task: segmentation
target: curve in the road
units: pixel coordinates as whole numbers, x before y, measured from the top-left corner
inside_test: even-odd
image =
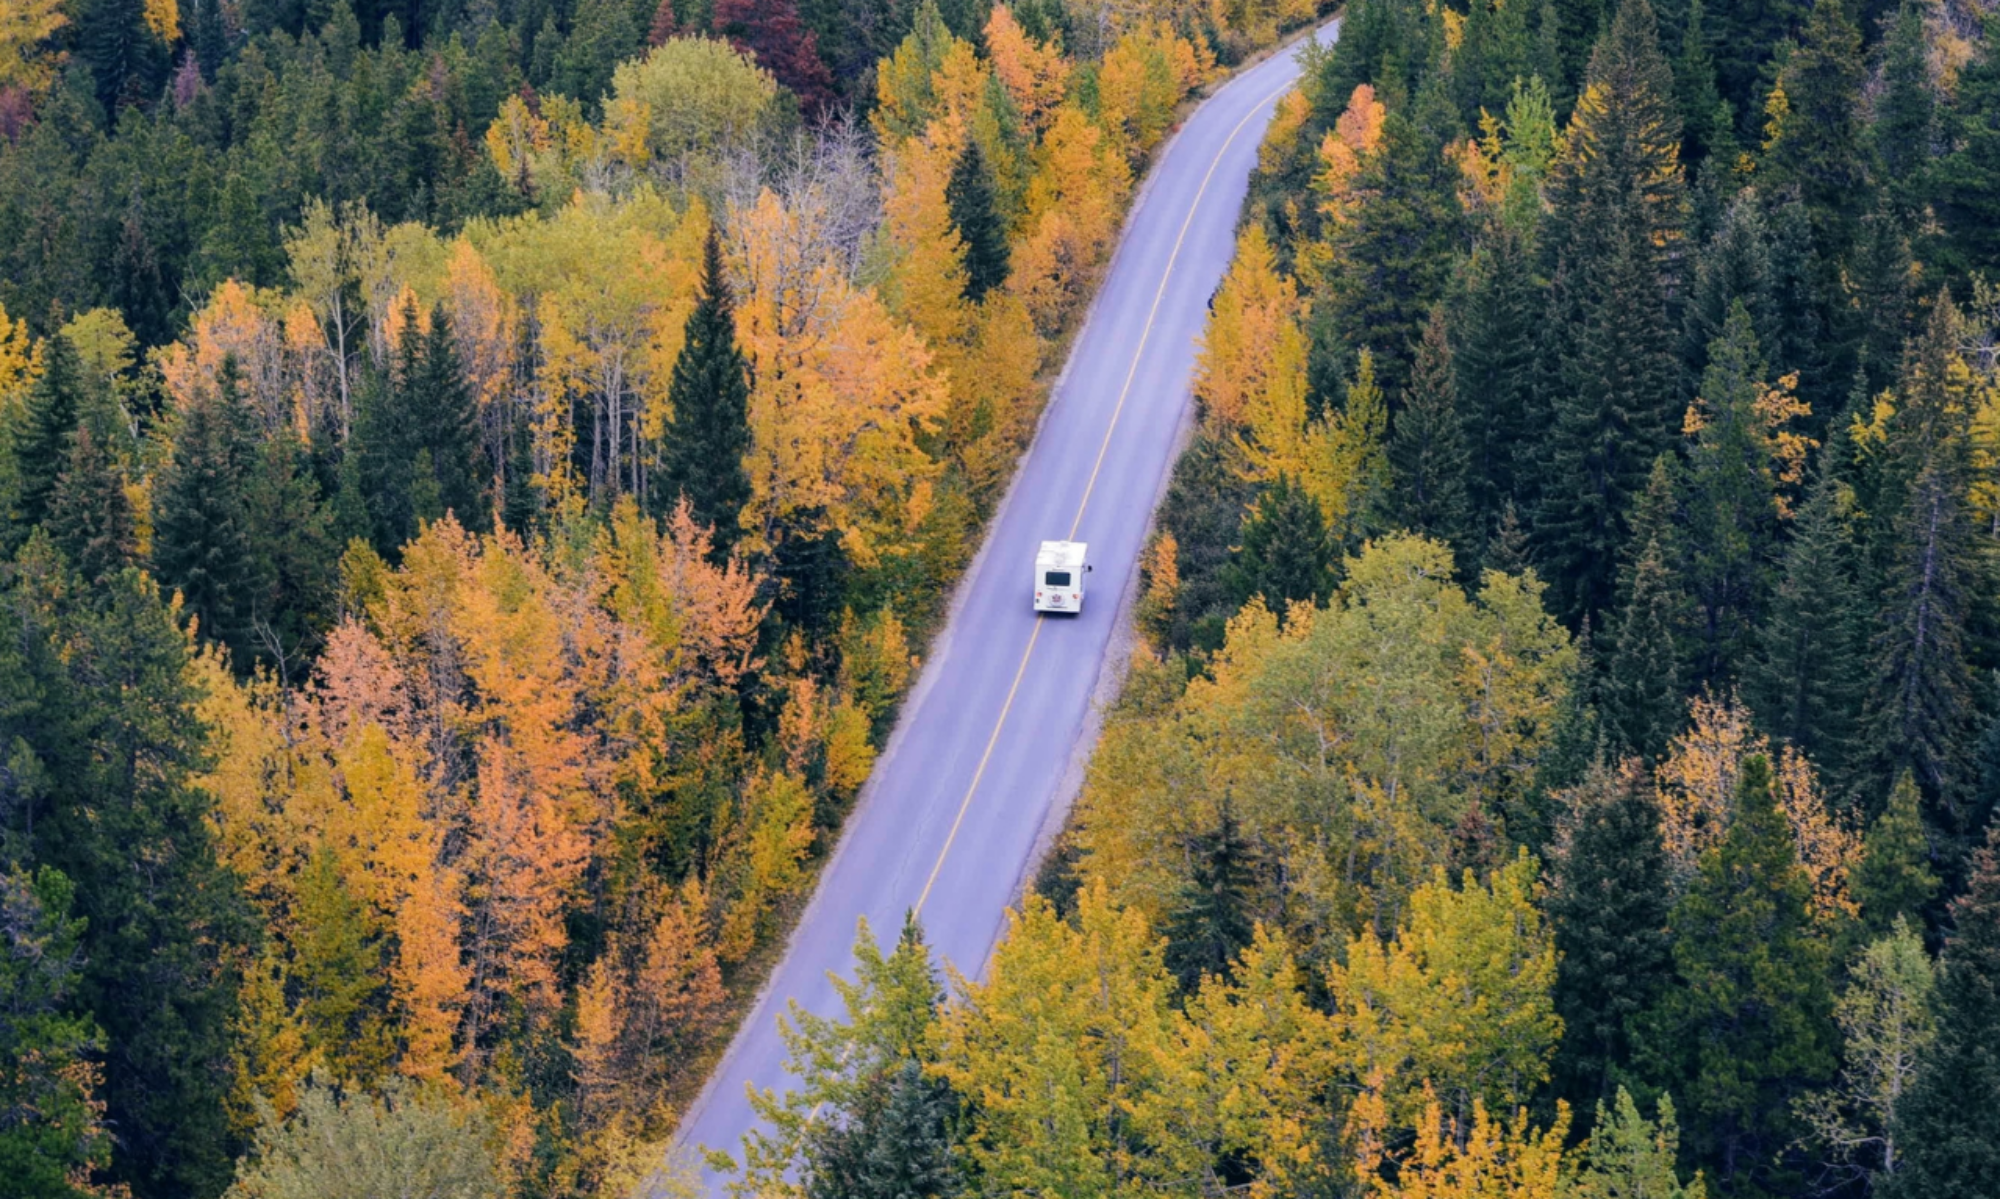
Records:
[[[1233,249],[1235,229],[1265,124],[1301,69],[1291,49],[1241,73],[1196,109],[1160,156],[1125,225],[1118,248],[1029,451],[961,588],[953,611],[777,968],[678,1132],[680,1144],[739,1152],[754,1119],[745,1086],[783,1090],[787,1079],[776,1018],[792,999],[818,1015],[841,1010],[829,975],[850,973],[857,921],[864,918],[884,941],[892,939],[906,911],[919,910],[932,952],[971,977],[981,972],[1020,890],[1040,833],[1062,795],[1116,622],[1191,396],[1197,337]],[[1088,542],[1096,569],[1082,615],[1038,618],[1031,608],[1032,567],[1038,542],[1065,537]],[[706,1187],[719,1195],[723,1179],[710,1175]]]

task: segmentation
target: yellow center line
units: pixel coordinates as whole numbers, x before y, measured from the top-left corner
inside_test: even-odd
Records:
[[[1117,427],[1186,236],[1222,158],[1250,120],[1268,104],[1297,84],[1294,79],[1261,99],[1232,129],[1208,168],[1178,232],[1159,285],[1155,293],[1105,435],[1088,478],[1068,539],[1074,540]],[[1000,737],[1043,627],[1044,619],[1038,616],[1002,707],[971,780],[912,913],[920,915],[948,857]]]

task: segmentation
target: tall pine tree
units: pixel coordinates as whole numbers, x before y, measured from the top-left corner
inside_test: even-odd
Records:
[[[978,137],[968,136],[946,186],[946,199],[951,221],[964,244],[965,299],[978,304],[989,291],[1005,282],[1010,266],[1005,227],[997,211],[992,179]]]
[[[1400,524],[1451,545],[1461,565],[1469,566],[1478,554],[1467,493],[1468,459],[1458,407],[1458,395],[1442,308],[1433,310],[1422,336],[1388,448],[1393,492],[1391,500]]]
[[[1983,1199],[2000,1193],[2000,1040],[1994,1033],[2000,1026],[2000,823],[1990,828],[1985,846],[1974,855],[1970,886],[1951,906],[1954,929],[1946,944],[1937,992],[1938,1035],[1919,1062],[1917,1076],[1899,1112],[1899,1143],[1903,1149],[1903,1167],[1892,1193],[1900,1199]]]
[[[1733,1194],[1771,1185],[1781,1155],[1799,1134],[1791,1101],[1832,1073],[1835,1064],[1828,948],[1811,924],[1811,883],[1799,863],[1790,829],[1773,796],[1770,762],[1760,755],[1743,761],[1735,811],[1722,842],[1703,855],[1696,875],[1670,916],[1677,984],[1668,988],[1643,1020],[1641,1059],[1652,1081],[1680,1097],[1689,1146],[1710,1163],[1719,1182]]]
[[[1658,47],[1656,18],[1647,0],[1625,0],[1593,54],[1587,86],[1571,119],[1566,147],[1550,183],[1554,204],[1548,240],[1555,264],[1545,329],[1542,405],[1548,425],[1539,465],[1538,508],[1534,525],[1561,606],[1574,621],[1607,608],[1613,598],[1617,553],[1625,543],[1625,510],[1642,485],[1654,456],[1668,445],[1679,415],[1678,371],[1667,305],[1682,224],[1683,190],[1678,159],[1680,127],[1671,74]]]
[[[1613,769],[1599,764],[1572,793],[1575,815],[1569,848],[1559,863],[1548,909],[1560,958],[1555,993],[1556,1006],[1565,1026],[1554,1069],[1562,1094],[1578,1107],[1609,1098],[1632,1067],[1632,1025],[1653,1004],[1672,979],[1668,921],[1670,896],[1657,807],[1640,773],[1632,768]]]
[[[181,595],[185,611],[196,620],[201,635],[229,648],[238,667],[248,669],[253,651],[251,620],[253,583],[251,522],[243,491],[253,452],[237,367],[233,358],[225,360],[214,388],[200,390],[179,414],[174,427],[170,460],[160,471],[154,485],[152,563],[161,584]]]
[[[713,526],[716,553],[726,553],[738,535],[740,513],[751,497],[750,482],[742,461],[752,442],[747,417],[750,391],[749,365],[736,344],[732,302],[717,233],[712,227],[708,236],[697,304],[687,322],[684,346],[674,366],[668,393],[671,415],[666,432],[658,497],[664,511],[685,494],[697,523]]]
[[[30,531],[48,517],[58,479],[69,459],[69,439],[86,405],[86,383],[76,350],[68,338],[59,333],[46,340],[41,372],[28,392],[25,403],[13,413],[15,424],[7,441],[14,456],[13,528],[5,549],[10,551],[26,539]]]
[[[1163,957],[1167,967],[1178,979],[1184,994],[1193,995],[1206,975],[1228,977],[1240,952],[1251,943],[1255,925],[1252,909],[1257,878],[1252,845],[1244,835],[1230,805],[1225,801],[1215,828],[1190,839],[1188,850],[1192,870],[1164,924],[1168,943]]]

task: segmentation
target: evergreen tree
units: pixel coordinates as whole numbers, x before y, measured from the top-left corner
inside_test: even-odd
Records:
[[[1763,730],[1807,754],[1837,791],[1852,784],[1860,746],[1857,739],[1868,671],[1867,632],[1870,615],[1861,590],[1854,548],[1841,509],[1841,491],[1828,461],[1822,460],[1820,471],[1796,517],[1765,620],[1758,629],[1755,649],[1744,664],[1744,693]]]
[[[482,448],[478,406],[459,353],[447,312],[441,304],[433,309],[429,331],[423,334],[412,375],[401,380],[400,402],[406,408],[413,449],[430,453],[430,478],[434,481],[440,511],[452,513],[460,524],[476,532],[487,529],[491,512],[490,465]],[[406,325],[406,338],[417,338],[414,320]]]
[[[1889,427],[1889,478],[1877,502],[1894,505],[1878,534],[1885,566],[1883,602],[1875,624],[1873,686],[1869,694],[1868,732],[1883,758],[1882,779],[1908,767],[1928,796],[1949,806],[1966,780],[1974,686],[1968,661],[1968,626],[1977,599],[1984,594],[1984,570],[1966,501],[1969,468],[1964,406],[1956,394],[1958,320],[1947,299],[1940,301],[1922,341],[1913,348],[1898,395],[1901,405]]]
[[[73,344],[60,332],[46,340],[40,375],[29,389],[24,404],[14,412],[15,425],[8,440],[14,459],[14,531],[4,549],[16,549],[32,529],[47,519],[60,475],[69,460],[70,438],[86,405],[86,382]]]
[[[1611,769],[1599,764],[1573,792],[1574,822],[1568,850],[1560,862],[1548,909],[1560,958],[1554,999],[1565,1028],[1554,1067],[1560,1091],[1574,1105],[1603,1101],[1614,1093],[1632,1065],[1632,1026],[1638,1015],[1653,1005],[1672,978],[1668,921],[1670,895],[1657,807],[1637,771]]]
[[[683,349],[674,366],[668,393],[671,415],[666,432],[659,495],[670,506],[685,494],[697,523],[713,526],[716,554],[725,554],[738,535],[739,515],[750,498],[750,483],[742,461],[751,444],[748,422],[749,367],[735,340],[733,305],[724,271],[718,235],[711,227],[705,249],[704,265],[696,307],[688,319]]]
[[[1718,88],[1704,0],[1688,0],[1679,53],[1674,66],[1676,89],[1686,141],[1684,161],[1708,158],[1711,171],[1732,169],[1734,152],[1733,115]]]
[[[23,1199],[86,1199],[93,1192],[83,1184],[92,1171],[108,1165],[113,1141],[93,1107],[92,1057],[103,1050],[102,1036],[91,1018],[74,1010],[84,927],[71,914],[74,886],[58,871],[45,867],[32,874],[14,867],[0,874],[0,1013],[0,1058],[11,1065],[0,1081],[0,1101],[11,1115],[0,1128],[0,1168],[5,1170],[10,1194]]]
[[[252,652],[252,529],[243,491],[252,453],[234,358],[226,360],[213,391],[200,391],[180,414],[173,432],[171,459],[160,471],[154,487],[152,562],[161,584],[182,597],[185,612],[196,620],[201,635],[230,649],[238,666],[247,670]]]
[[[1552,180],[1551,244],[1556,265],[1544,329],[1542,399],[1548,422],[1539,464],[1538,510],[1533,524],[1563,610],[1575,620],[1610,606],[1618,551],[1626,541],[1624,513],[1655,455],[1667,446],[1680,414],[1678,375],[1668,317],[1671,253],[1681,233],[1682,188],[1678,163],[1679,124],[1670,72],[1658,48],[1655,16],[1645,0],[1626,0],[1593,53],[1588,89],[1571,120],[1567,149]]]
[[[24,614],[9,639],[26,650],[21,670],[36,702],[0,713],[0,739],[10,745],[10,770],[40,782],[10,819],[28,866],[53,868],[75,883],[73,914],[83,925],[76,1011],[90,1011],[103,1032],[103,1117],[118,1137],[108,1180],[149,1196],[216,1196],[230,1180],[234,1147],[228,1100],[235,1084],[230,1054],[236,990],[235,965],[247,951],[253,929],[234,874],[215,859],[208,795],[190,780],[209,763],[187,663],[187,642],[149,580],[132,570],[85,590],[58,556],[31,546],[17,561],[13,589],[2,608]]]
[[[1991,827],[1984,847],[1974,854],[1970,886],[1951,906],[1953,932],[1947,941],[1937,991],[1938,1032],[1928,1051],[1920,1057],[1916,1078],[1900,1109],[1898,1141],[1903,1150],[1903,1167],[1892,1194],[1927,1199],[1972,1199],[2000,1194],[2000,1042],[1993,1033],[2000,1027],[2000,823]]]
[[[84,579],[93,583],[118,573],[131,564],[137,546],[133,514],[117,462],[106,447],[104,434],[87,421],[80,423],[71,436],[67,462],[54,490],[46,527],[53,545],[63,552]]]
[[[1454,309],[1452,360],[1468,452],[1468,500],[1482,524],[1492,525],[1506,505],[1518,497],[1516,460],[1532,459],[1536,440],[1526,425],[1534,410],[1536,328],[1543,301],[1534,279],[1529,248],[1522,237],[1501,226],[1479,242],[1466,266],[1464,292]]]
[[[1887,33],[1882,52],[1882,91],[1875,103],[1875,118],[1870,131],[1874,151],[1881,165],[1881,178],[1902,211],[1914,212],[1927,192],[1928,175],[1937,154],[1939,129],[1938,104],[1930,73],[1930,46],[1924,23],[1925,6],[1918,0],[1903,0]]]
[[[1333,330],[1350,353],[1364,349],[1374,352],[1380,383],[1388,394],[1396,394],[1406,383],[1413,351],[1429,311],[1443,295],[1462,212],[1456,198],[1458,178],[1443,149],[1455,123],[1447,99],[1434,87],[1418,97],[1412,113],[1391,106],[1384,120],[1379,148],[1366,159],[1353,187],[1359,201],[1353,218],[1332,234],[1332,265],[1325,298]]]
[[[1645,496],[1636,513],[1634,535],[1636,550],[1621,573],[1621,605],[1611,629],[1612,642],[1602,702],[1607,731],[1626,749],[1648,759],[1662,753],[1684,719],[1684,640],[1688,619],[1685,585],[1676,563],[1681,555],[1677,533],[1678,507],[1669,458],[1662,456],[1654,465]]]
[[[1767,388],[1763,363],[1748,309],[1739,302],[1731,306],[1723,331],[1710,346],[1695,411],[1699,424],[1688,452],[1686,499],[1686,582],[1694,605],[1693,663],[1687,683],[1721,691],[1732,685],[1739,663],[1747,656],[1752,633],[1767,590],[1769,566],[1778,533],[1778,509],[1760,403]]]
[[[1290,603],[1302,601],[1321,606],[1333,591],[1336,548],[1319,504],[1289,476],[1282,476],[1264,491],[1242,525],[1238,549],[1228,569],[1238,603],[1259,595],[1280,615]]]
[[[890,1076],[872,1081],[861,1104],[841,1121],[823,1121],[809,1135],[804,1192],[808,1199],[948,1199],[965,1189],[956,1156],[957,1142],[952,1124],[960,1106],[949,1084],[925,1074],[922,1063],[907,1059]]]
[[[1670,921],[1677,984],[1666,989],[1643,1020],[1640,1057],[1653,1081],[1681,1097],[1689,1142],[1728,1191],[1743,1192],[1770,1185],[1781,1154],[1798,1136],[1791,1100],[1832,1074],[1834,1062],[1827,947],[1813,929],[1809,908],[1811,885],[1797,858],[1791,832],[1773,797],[1771,767],[1763,756],[1751,756],[1742,764],[1736,809],[1723,841],[1702,856],[1696,876],[1674,908]]]
[[[1393,491],[1391,501],[1401,525],[1451,545],[1460,563],[1468,568],[1476,555],[1467,492],[1468,460],[1458,408],[1451,352],[1441,309],[1434,309],[1419,344],[1401,409],[1394,418],[1394,430],[1388,449]]]
[[[964,243],[965,299],[976,304],[993,288],[1005,283],[1009,267],[1009,252],[1004,225],[996,209],[992,180],[978,138],[968,136],[946,187],[946,199],[952,223]]]
[[[1253,892],[1257,882],[1253,846],[1242,833],[1231,806],[1225,801],[1216,828],[1191,838],[1187,849],[1192,869],[1162,927],[1167,939],[1164,959],[1167,969],[1179,980],[1183,995],[1194,995],[1206,975],[1229,977],[1238,955],[1252,940],[1255,924],[1252,913]]]
[[[1851,892],[1861,908],[1862,931],[1869,939],[1886,935],[1899,916],[1919,920],[1923,909],[1937,893],[1940,880],[1929,864],[1930,850],[1921,819],[1919,793],[1911,773],[1903,772],[1892,789],[1885,810],[1867,830],[1861,859],[1851,877]]]
[[[341,544],[334,530],[334,515],[323,503],[301,446],[280,434],[252,451],[243,495],[249,542],[246,566],[248,613],[253,641],[260,659],[273,666],[281,681],[294,681],[293,668],[307,665],[307,657],[333,619],[338,580],[337,561]]]
[[[1781,185],[1796,188],[1812,217],[1816,247],[1828,261],[1838,261],[1853,242],[1856,221],[1868,198],[1868,176],[1860,96],[1866,73],[1862,59],[1860,34],[1848,16],[1845,0],[1815,0],[1798,45],[1787,58],[1778,80],[1786,108],[1765,151],[1763,165]]]
[[[1936,162],[1931,190],[1936,217],[1947,236],[1938,245],[1938,255],[1946,266],[1963,273],[1982,270],[1991,275],[2000,264],[2000,55],[1989,53],[1976,56],[1958,75],[1950,132],[1954,149]],[[1986,45],[2000,44],[2000,17],[1989,13]]]
[[[1707,365],[1710,345],[1723,336],[1732,307],[1740,303],[1747,311],[1760,346],[1775,345],[1782,337],[1773,286],[1769,230],[1764,217],[1762,202],[1755,188],[1744,188],[1723,209],[1720,225],[1696,253],[1683,317],[1682,348],[1683,371],[1690,399]]]

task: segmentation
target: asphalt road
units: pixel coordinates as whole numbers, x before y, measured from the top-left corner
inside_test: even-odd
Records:
[[[744,1084],[782,1090],[787,1077],[775,1019],[790,999],[823,1016],[840,1011],[828,973],[850,974],[857,919],[865,917],[885,947],[892,945],[906,910],[916,907],[934,953],[970,977],[981,973],[1003,926],[1004,913],[1020,896],[1038,836],[1064,789],[1066,772],[1085,734],[1087,713],[1161,483],[1171,467],[1177,431],[1189,406],[1196,347],[1210,297],[1225,272],[1257,150],[1276,101],[1299,74],[1289,49],[1242,73],[1196,109],[1164,152],[1125,227],[1116,256],[1020,471],[961,590],[960,597],[779,966],[681,1128],[680,1144],[739,1151],[753,1119]],[[1040,540],[1066,538],[1088,542],[1093,566],[1081,615],[1037,617],[1032,610],[1033,561]]]

